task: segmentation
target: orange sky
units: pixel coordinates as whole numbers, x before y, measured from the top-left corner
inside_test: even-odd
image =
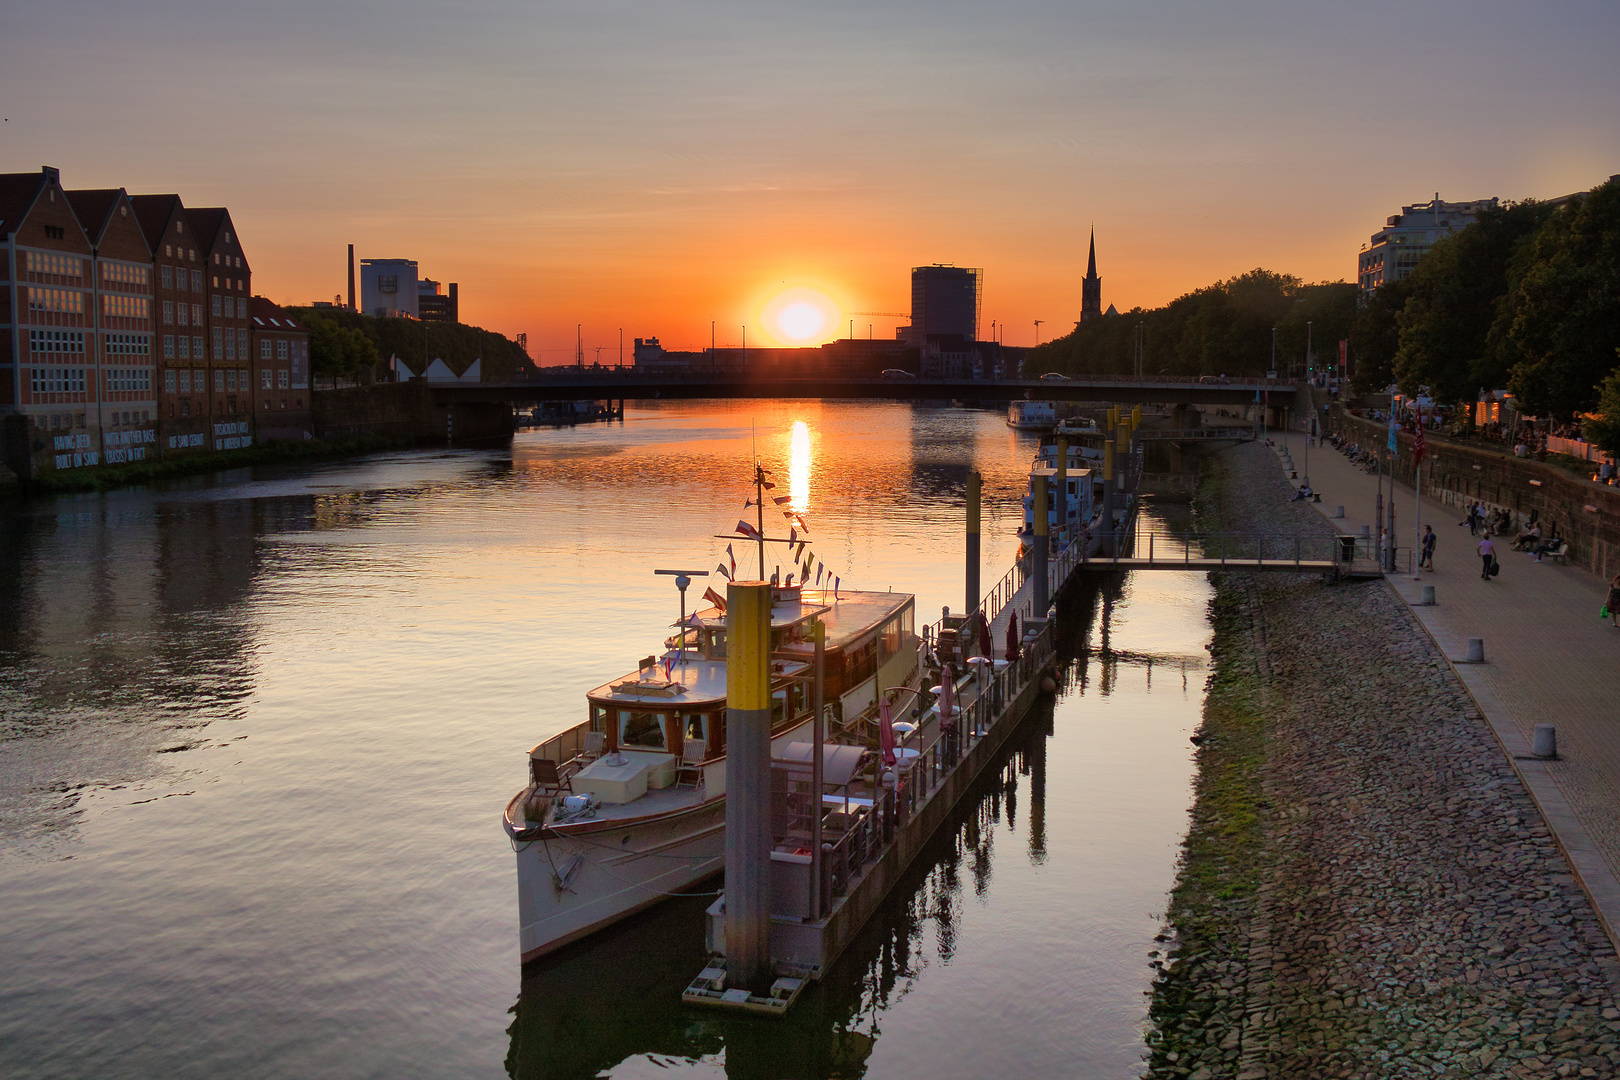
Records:
[[[1547,197],[1589,187],[1620,171],[1620,9],[1610,1],[1428,5],[1166,4],[1061,2],[824,4],[746,3],[522,3],[224,6],[189,2],[126,6],[100,0],[21,9],[0,45],[0,169],[60,166],[66,185],[179,191],[190,205],[228,204],[254,266],[256,291],[285,303],[331,297],[344,288],[344,244],[355,242],[358,257],[415,257],[425,276],[460,282],[463,320],[528,337],[540,363],[571,361],[578,323],[590,358],[616,359],[619,338],[657,335],[670,348],[706,346],[714,319],[720,344],[778,344],[764,310],[783,289],[811,286],[828,299],[827,337],[847,332],[850,311],[906,311],[910,266],[941,261],[985,268],[984,323],[1004,323],[1009,345],[1062,334],[1078,316],[1087,227],[1095,223],[1105,305],[1150,305],[1258,265],[1315,280],[1352,278],[1357,248],[1399,205],[1428,198]],[[184,80],[162,79],[156,59],[171,49],[186,57]],[[860,316],[855,333],[890,337],[899,320]]]

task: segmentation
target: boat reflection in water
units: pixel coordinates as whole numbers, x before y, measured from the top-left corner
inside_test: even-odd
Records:
[[[885,1011],[908,995],[930,965],[950,963],[958,949],[964,876],[979,899],[990,885],[994,836],[1001,823],[1016,829],[1021,780],[1029,782],[1028,856],[1032,863],[1045,862],[1045,768],[1047,739],[1053,732],[1052,701],[1045,700],[1033,709],[944,829],[833,969],[808,989],[785,1018],[753,1018],[682,1006],[680,997],[693,972],[702,966],[705,896],[680,897],[526,967],[509,1034],[508,1074],[529,1080],[662,1075],[672,1067],[733,1079],[865,1077]],[[702,888],[717,891],[724,881],[715,876]]]

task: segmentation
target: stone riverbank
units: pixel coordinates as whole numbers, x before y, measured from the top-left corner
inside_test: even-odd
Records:
[[[1191,1080],[1283,1078],[1620,1076],[1620,962],[1538,812],[1480,714],[1431,640],[1383,581],[1328,586],[1310,576],[1217,574],[1213,664],[1200,741],[1196,801],[1168,920],[1164,966],[1152,992],[1148,1076]],[[1198,504],[1201,528],[1321,534],[1330,528],[1313,509],[1292,503],[1273,454],[1260,445],[1212,452]]]

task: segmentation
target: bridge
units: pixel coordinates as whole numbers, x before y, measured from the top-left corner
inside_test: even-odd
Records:
[[[617,369],[580,368],[527,381],[468,384],[430,384],[436,404],[526,403],[563,400],[776,398],[781,399],[860,399],[918,401],[986,401],[1039,400],[1071,402],[1154,403],[1211,406],[1240,406],[1252,404],[1260,394],[1274,406],[1292,407],[1296,390],[1294,382],[1258,379],[1210,381],[1211,377],[1160,377],[1134,378],[1077,376],[1060,379],[981,380],[975,379],[861,378],[834,375],[804,376],[680,374],[645,374]]]

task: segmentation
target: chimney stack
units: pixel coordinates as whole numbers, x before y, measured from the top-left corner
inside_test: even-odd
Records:
[[[355,278],[354,245],[349,243],[348,248],[348,307],[350,311],[356,311]]]

